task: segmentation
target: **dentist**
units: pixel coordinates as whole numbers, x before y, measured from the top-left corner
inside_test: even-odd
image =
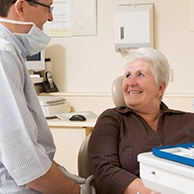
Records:
[[[25,64],[26,56],[36,54],[47,46],[50,39],[42,30],[44,23],[53,20],[52,11],[52,6],[53,0],[0,0],[0,83],[1,87],[0,100],[0,194],[37,194],[41,193],[46,194],[86,194],[90,193],[90,188],[89,181],[77,176],[72,175],[65,170],[53,161],[55,151],[55,147],[52,136],[45,119],[40,106]]]

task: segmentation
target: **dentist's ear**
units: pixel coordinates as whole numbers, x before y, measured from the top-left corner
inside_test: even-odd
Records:
[[[15,10],[17,14],[20,18],[23,18],[24,14],[24,11],[25,3],[28,3],[24,1],[26,0],[17,0],[15,4],[14,3],[15,7]]]

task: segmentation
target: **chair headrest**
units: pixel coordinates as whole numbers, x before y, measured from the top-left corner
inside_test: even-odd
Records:
[[[122,89],[123,76],[120,76],[118,77],[113,81],[111,90],[112,94],[112,98],[115,105],[116,106],[126,106],[125,101],[124,103],[124,98],[123,94]]]

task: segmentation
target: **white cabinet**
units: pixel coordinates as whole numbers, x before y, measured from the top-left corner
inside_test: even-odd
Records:
[[[56,147],[56,151],[54,159],[55,161],[66,168],[69,172],[77,174],[78,173],[77,164],[77,157],[80,145],[86,136],[86,134],[85,129],[80,127],[81,128],[50,128],[53,135],[54,140]]]
[[[140,176],[146,186],[152,189],[161,193],[162,194],[190,194],[194,193],[194,167],[193,167],[172,161],[160,158],[155,156],[150,152],[148,153],[143,153],[139,155],[138,156],[138,160],[140,163]]]
[[[52,133],[56,147],[56,153],[54,159],[56,162],[63,166],[70,172],[76,174],[78,174],[77,162],[77,158],[79,150],[81,144],[85,138],[91,131],[94,126],[96,119],[92,119],[85,121],[79,122],[81,121],[75,122],[77,121],[64,121],[57,119],[53,119],[47,121]]]

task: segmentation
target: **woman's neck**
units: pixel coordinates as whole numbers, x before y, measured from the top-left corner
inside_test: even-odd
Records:
[[[158,122],[160,117],[162,113],[163,112],[159,109],[157,109],[157,110],[150,113],[146,112],[148,113],[144,112],[136,112],[137,114],[144,118],[154,131],[157,131]]]

